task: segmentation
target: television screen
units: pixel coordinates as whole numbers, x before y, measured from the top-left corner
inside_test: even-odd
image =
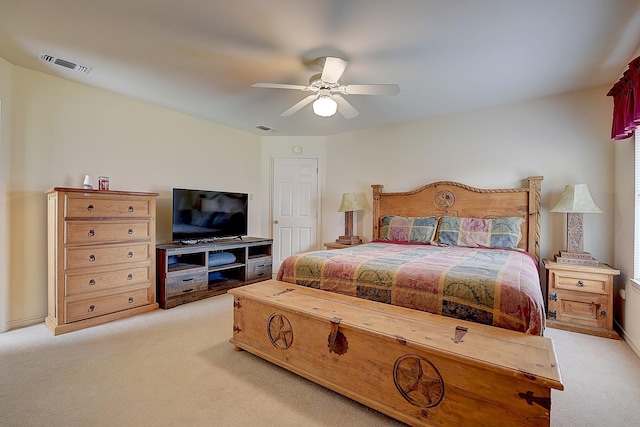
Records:
[[[183,189],[173,188],[173,197],[172,236],[173,241],[199,240],[229,237],[240,237],[247,234],[248,216],[248,194],[218,191]]]

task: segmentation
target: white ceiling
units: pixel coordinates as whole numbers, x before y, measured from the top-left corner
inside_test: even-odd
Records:
[[[0,0],[0,57],[13,64],[136,98],[260,135],[328,135],[580,90],[615,83],[640,44],[640,0],[204,0]],[[251,88],[253,82],[307,84],[310,76],[321,70],[308,65],[311,59],[328,54],[349,60],[341,84],[398,83],[402,92],[395,97],[354,95],[345,96],[361,115],[349,120],[337,114],[330,118],[316,117],[308,106],[289,118],[279,114],[309,94],[303,91]],[[94,68],[88,75],[37,60],[41,51]],[[277,131],[265,134],[257,125],[273,127]]]

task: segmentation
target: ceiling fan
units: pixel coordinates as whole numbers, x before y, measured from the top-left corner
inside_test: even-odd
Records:
[[[322,73],[313,75],[310,79],[308,86],[288,84],[270,83],[253,83],[253,87],[261,88],[292,89],[313,93],[283,112],[281,116],[291,116],[313,101],[314,114],[324,117],[331,117],[338,111],[347,119],[356,117],[359,113],[342,95],[397,95],[400,91],[398,84],[341,85],[340,79],[349,62],[337,57],[318,58],[318,63],[322,64]]]

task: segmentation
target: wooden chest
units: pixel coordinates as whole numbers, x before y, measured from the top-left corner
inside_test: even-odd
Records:
[[[546,338],[463,321],[271,280],[228,291],[234,296],[234,322],[232,344],[410,425],[550,425],[551,389],[563,389],[552,340]]]

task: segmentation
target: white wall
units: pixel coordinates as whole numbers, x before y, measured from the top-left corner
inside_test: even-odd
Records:
[[[636,353],[640,356],[640,286],[632,284],[631,280],[634,276],[634,240],[635,164],[634,159],[636,147],[632,138],[626,140],[612,142],[615,148],[615,207],[614,232],[613,237],[614,243],[615,265],[621,272],[614,291],[614,309],[617,321],[625,334],[625,338],[630,344]],[[626,299],[622,299],[619,289],[625,289]]]
[[[10,120],[11,90],[12,74],[12,66],[4,60],[0,58],[0,218],[7,218],[8,211],[7,204],[7,185],[9,160],[8,156]],[[9,290],[8,274],[9,268],[9,255],[8,248],[9,242],[7,236],[7,221],[0,220],[0,332],[4,332],[7,328],[9,312],[9,300],[7,297]]]
[[[11,113],[7,166],[8,217],[5,223],[8,228],[9,256],[8,319],[12,328],[42,320],[46,314],[47,303],[46,202],[45,190],[55,186],[80,187],[84,174],[92,175],[95,185],[98,175],[110,176],[110,189],[158,192],[157,235],[160,242],[170,240],[171,192],[173,187],[178,187],[246,192],[255,195],[250,202],[249,234],[261,235],[260,137],[128,98],[18,67],[12,67],[11,102],[9,106]],[[0,295],[0,301],[6,301],[6,292]]]

